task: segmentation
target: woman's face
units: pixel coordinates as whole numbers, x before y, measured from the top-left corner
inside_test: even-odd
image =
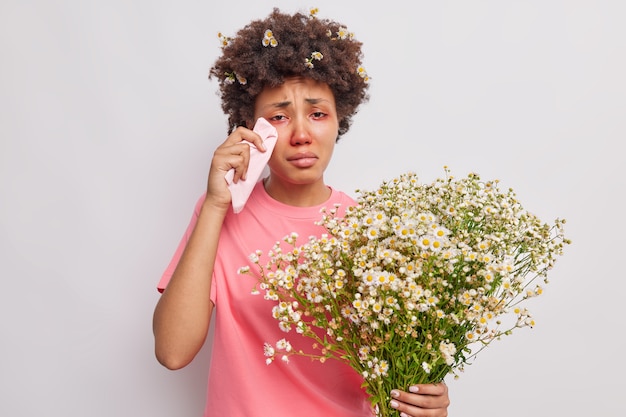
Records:
[[[314,185],[318,182],[323,185],[323,174],[331,159],[338,133],[338,119],[334,95],[327,84],[303,77],[286,78],[282,85],[270,88],[266,87],[256,98],[254,115],[255,119],[262,117],[269,121],[277,130],[278,138],[272,155],[268,164],[271,172],[271,182],[277,181],[284,187],[295,185]]]

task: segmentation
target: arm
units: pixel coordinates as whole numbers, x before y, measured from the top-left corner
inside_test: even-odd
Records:
[[[399,411],[401,417],[448,417],[448,407],[450,403],[447,386],[444,382],[437,384],[420,384],[409,387],[409,392],[397,390],[391,391],[392,399],[391,406]]]
[[[231,196],[224,177],[231,168],[235,169],[234,182],[245,177],[250,157],[250,147],[243,140],[254,143],[258,149],[264,149],[261,137],[248,129],[241,127],[236,129],[214,153],[208,178],[207,192],[194,229],[177,266],[167,286],[156,305],[153,317],[153,331],[155,339],[155,354],[159,362],[169,369],[179,369],[190,363],[201,348],[206,338],[209,328],[213,304],[210,298],[212,276],[222,224],[229,209]]]

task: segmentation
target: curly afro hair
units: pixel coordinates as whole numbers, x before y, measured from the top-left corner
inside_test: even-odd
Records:
[[[307,77],[327,84],[334,94],[339,122],[338,138],[347,132],[360,104],[368,100],[368,76],[361,66],[362,53],[361,49],[362,43],[353,38],[340,22],[315,17],[315,9],[308,15],[298,12],[292,15],[282,13],[275,7],[267,18],[253,21],[238,31],[235,37],[229,38],[219,34],[222,40],[222,54],[215,62],[209,73],[209,78],[218,78],[223,111],[228,115],[229,133],[238,125],[245,125],[245,121],[253,120],[255,99],[265,86],[280,86],[286,77],[298,76]]]

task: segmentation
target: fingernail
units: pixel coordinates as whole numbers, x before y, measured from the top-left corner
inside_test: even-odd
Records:
[[[420,389],[416,386],[410,386],[409,389],[409,391],[413,393],[417,393],[419,390]]]
[[[390,401],[390,406],[393,408],[398,408],[399,404],[397,401],[393,400]]]
[[[391,394],[391,396],[395,398],[399,397],[400,394],[399,391],[395,390],[392,390],[390,394]]]

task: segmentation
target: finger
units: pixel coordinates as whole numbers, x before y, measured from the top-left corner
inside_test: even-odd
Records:
[[[260,135],[249,129],[240,126],[229,136],[223,146],[226,148],[226,153],[232,155],[237,155],[242,158],[240,164],[238,160],[234,161],[238,164],[229,167],[235,169],[235,174],[233,180],[235,182],[239,181],[239,179],[245,180],[247,178],[247,174],[250,161],[250,147],[253,146],[258,150],[262,152],[266,152],[266,148]]]
[[[409,416],[414,417],[448,417],[447,407],[432,407],[428,408],[413,404],[409,403],[401,402],[400,400],[392,399],[390,403],[390,406],[395,409],[399,412],[401,417],[405,417]]]
[[[391,406],[399,410],[407,413],[410,415],[419,415],[423,416],[432,415],[444,415],[450,402],[447,393],[447,386],[444,384],[419,384],[409,387],[411,392],[407,392],[399,390],[392,390],[391,394],[392,400]],[[431,413],[426,411],[431,409]]]
[[[236,147],[240,149],[240,153],[238,155],[240,161],[237,167],[235,167],[235,174],[234,181],[236,182],[240,179],[245,180],[247,177],[247,173],[249,165],[250,159],[250,144],[244,142]]]
[[[240,126],[235,129],[227,139],[227,143],[235,144],[244,141],[248,142],[253,145],[262,152],[266,151],[265,145],[261,136],[252,130],[248,129],[244,127]]]
[[[224,176],[229,170],[234,170],[233,181],[236,183],[241,179],[245,180],[250,160],[250,146],[248,142],[242,141],[238,143],[221,149],[219,153],[216,152],[215,164]]]
[[[409,392],[416,393],[431,395],[445,395],[448,391],[447,385],[443,382],[439,383],[423,384],[416,384],[409,387]]]

